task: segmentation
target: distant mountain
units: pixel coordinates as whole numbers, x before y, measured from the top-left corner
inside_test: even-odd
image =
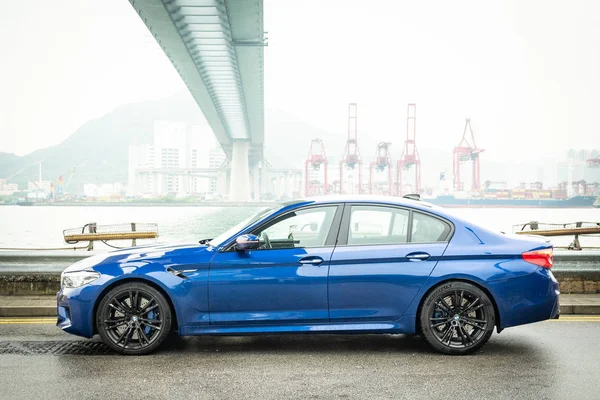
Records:
[[[346,139],[345,133],[336,134],[321,130],[283,111],[276,109],[266,109],[265,131],[266,142],[265,147],[265,157],[270,164],[278,168],[290,167],[297,168],[303,168],[305,160],[308,154],[311,140],[315,138],[319,138],[323,141],[326,153],[328,157],[338,160],[343,150],[344,142]]]
[[[154,120],[163,120],[184,121],[190,124],[206,124],[203,116],[190,95],[186,93],[160,100],[129,104],[120,107],[102,117],[89,121],[58,145],[38,150],[21,157],[6,153],[0,153],[0,177],[8,177],[15,174],[11,181],[19,184],[20,188],[26,188],[28,180],[36,180],[38,176],[37,162],[43,161],[43,179],[56,181],[59,175],[64,175],[66,180],[75,166],[76,170],[71,184],[90,183],[127,182],[128,146],[132,144],[151,143]]]

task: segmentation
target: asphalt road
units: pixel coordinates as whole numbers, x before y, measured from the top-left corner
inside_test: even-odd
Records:
[[[347,335],[181,338],[173,337],[166,346],[152,355],[136,357],[111,354],[102,346],[62,333],[46,319],[0,319],[0,399],[103,399],[122,398],[137,399],[172,398],[211,399],[220,398],[277,399],[297,398],[308,399],[376,399],[380,398],[433,399],[600,399],[600,317],[575,316],[506,330],[499,335],[495,334],[487,345],[475,355],[459,357],[435,354],[422,339],[397,335]],[[84,353],[97,346],[101,355],[72,354],[82,349]]]

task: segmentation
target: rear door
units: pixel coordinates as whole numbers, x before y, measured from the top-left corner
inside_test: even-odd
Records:
[[[386,205],[348,204],[345,208],[337,245],[332,256],[329,277],[329,304],[331,321],[386,320],[396,320],[402,316],[446,249],[453,228],[450,223],[432,214],[405,208]]]

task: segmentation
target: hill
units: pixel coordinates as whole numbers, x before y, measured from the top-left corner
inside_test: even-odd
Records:
[[[51,179],[55,181],[59,175],[68,176],[76,165],[77,171],[73,178],[72,184],[96,182],[105,183],[118,181],[127,182],[128,148],[130,144],[151,143],[154,120],[186,121],[190,124],[206,124],[203,115],[188,94],[180,94],[163,100],[129,104],[120,107],[102,117],[89,121],[58,145],[38,150],[21,157],[6,153],[0,153],[0,177],[8,177],[17,173],[11,181],[19,184],[20,188],[26,188],[28,180],[36,180],[38,176],[37,162],[43,161],[43,180]]]

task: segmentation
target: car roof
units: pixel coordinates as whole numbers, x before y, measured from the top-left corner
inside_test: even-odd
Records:
[[[373,195],[361,195],[355,194],[353,195],[333,195],[309,197],[297,199],[283,203],[284,206],[288,206],[310,204],[346,203],[382,204],[398,205],[421,209],[423,210],[434,209],[441,212],[441,208],[427,202],[404,197]]]

